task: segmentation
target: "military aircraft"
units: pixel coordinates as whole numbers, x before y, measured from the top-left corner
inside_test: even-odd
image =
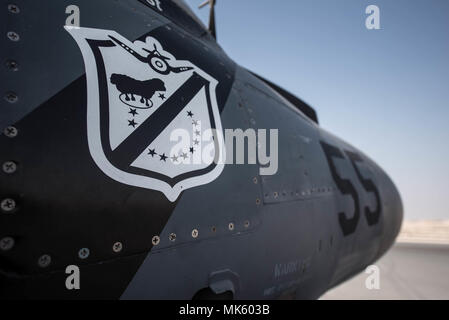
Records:
[[[214,1],[210,1],[211,16],[209,28],[205,27],[182,0],[58,0],[2,2],[1,76],[0,161],[2,168],[0,184],[0,298],[6,299],[315,299],[331,288],[373,264],[394,242],[402,221],[402,206],[399,193],[390,178],[373,160],[320,126],[314,109],[282,88],[232,61],[216,41]],[[268,163],[246,159],[242,165],[218,161],[229,151],[223,133],[230,129],[245,132],[248,146],[250,133],[267,129],[277,146],[269,146],[271,153],[277,152],[276,173],[262,174]],[[178,132],[191,134],[187,144],[179,145]],[[173,151],[173,134],[179,150]],[[263,139],[258,135],[257,149]]]

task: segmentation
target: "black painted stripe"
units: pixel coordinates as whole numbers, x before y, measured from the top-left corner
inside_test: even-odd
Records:
[[[177,116],[185,107],[209,81],[194,72],[192,76],[174,93],[148,118],[132,133],[112,152],[114,157],[121,167],[129,166],[145,149],[148,145],[156,139],[160,134]]]

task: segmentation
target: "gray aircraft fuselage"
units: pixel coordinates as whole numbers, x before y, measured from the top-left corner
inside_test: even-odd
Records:
[[[229,58],[180,1],[110,0],[62,0],[28,1],[16,0],[16,11],[5,2],[1,13],[0,92],[5,95],[0,107],[0,161],[2,168],[0,183],[0,298],[75,299],[190,299],[207,291],[210,298],[227,293],[234,299],[274,299],[288,296],[305,299],[316,299],[326,291],[369,266],[389,249],[398,234],[402,219],[402,205],[399,193],[391,180],[379,166],[360,151],[320,127],[314,109],[270,82],[237,65]],[[173,122],[194,120],[193,114],[202,115],[211,128],[232,129],[278,129],[278,167],[275,175],[261,175],[259,164],[224,164],[171,175],[160,138]],[[79,7],[81,29],[65,28],[68,5]],[[71,265],[78,266],[80,275],[80,289],[68,289],[66,268]],[[151,140],[146,152],[148,167],[137,168],[136,159]],[[117,133],[129,129],[134,131],[112,148]],[[126,113],[118,127],[114,127],[115,111]],[[148,110],[154,110],[147,120],[140,118]],[[146,74],[159,75],[159,80],[147,79]]]

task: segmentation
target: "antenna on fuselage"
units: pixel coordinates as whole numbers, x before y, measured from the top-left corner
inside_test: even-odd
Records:
[[[209,4],[210,7],[209,24],[208,30],[215,39],[216,39],[216,31],[215,16],[215,12],[214,8],[217,0],[207,0],[198,6],[200,10],[202,8]]]

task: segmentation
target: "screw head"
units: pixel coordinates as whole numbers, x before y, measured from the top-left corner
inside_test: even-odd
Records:
[[[155,246],[159,244],[160,243],[160,239],[159,236],[153,236],[152,240],[152,244]]]
[[[13,60],[7,60],[5,64],[8,69],[14,71],[18,71],[18,65],[17,61]]]
[[[5,128],[3,132],[5,136],[10,137],[8,138],[13,138],[17,136],[18,134],[18,129],[13,126],[9,126]]]
[[[16,93],[12,92],[7,92],[4,97],[5,100],[10,103],[16,103],[18,100],[18,95]]]
[[[16,204],[15,200],[10,198],[6,198],[1,201],[0,206],[3,211],[8,213],[12,211],[16,208]]]
[[[245,228],[248,228],[250,225],[249,219],[248,221],[247,219],[244,223]]]
[[[258,197],[256,200],[256,205],[259,205],[260,204],[260,200]]]
[[[8,173],[6,174],[11,174],[15,172],[17,170],[17,166],[15,162],[11,161],[5,161],[2,166],[3,172]]]
[[[14,4],[9,4],[8,7],[8,11],[12,13],[16,14],[20,13],[20,10],[18,6]]]
[[[42,268],[48,267],[50,265],[51,261],[51,256],[47,254],[44,254],[38,258],[38,266]]]
[[[0,240],[0,248],[2,251],[6,251],[12,249],[15,243],[14,239],[11,237],[5,237]]]
[[[113,247],[113,251],[117,253],[121,251],[123,247],[122,243],[120,242],[116,242],[115,244],[114,242],[112,249]]]
[[[9,31],[8,33],[7,31],[7,36],[9,40],[16,42],[20,40],[20,38],[19,34],[13,31]]]
[[[87,248],[83,248],[79,250],[78,255],[80,259],[84,259],[88,258],[89,254],[90,254],[90,250]]]
[[[253,180],[254,184],[257,184],[258,182],[258,181],[257,177],[254,177]]]
[[[197,238],[199,234],[198,230],[197,229],[193,229],[192,232],[192,236],[193,238]]]
[[[176,240],[176,234],[175,233],[171,233],[169,236],[169,240],[173,242]]]
[[[230,231],[234,230],[234,223],[230,222],[232,223],[229,223],[228,227]]]

